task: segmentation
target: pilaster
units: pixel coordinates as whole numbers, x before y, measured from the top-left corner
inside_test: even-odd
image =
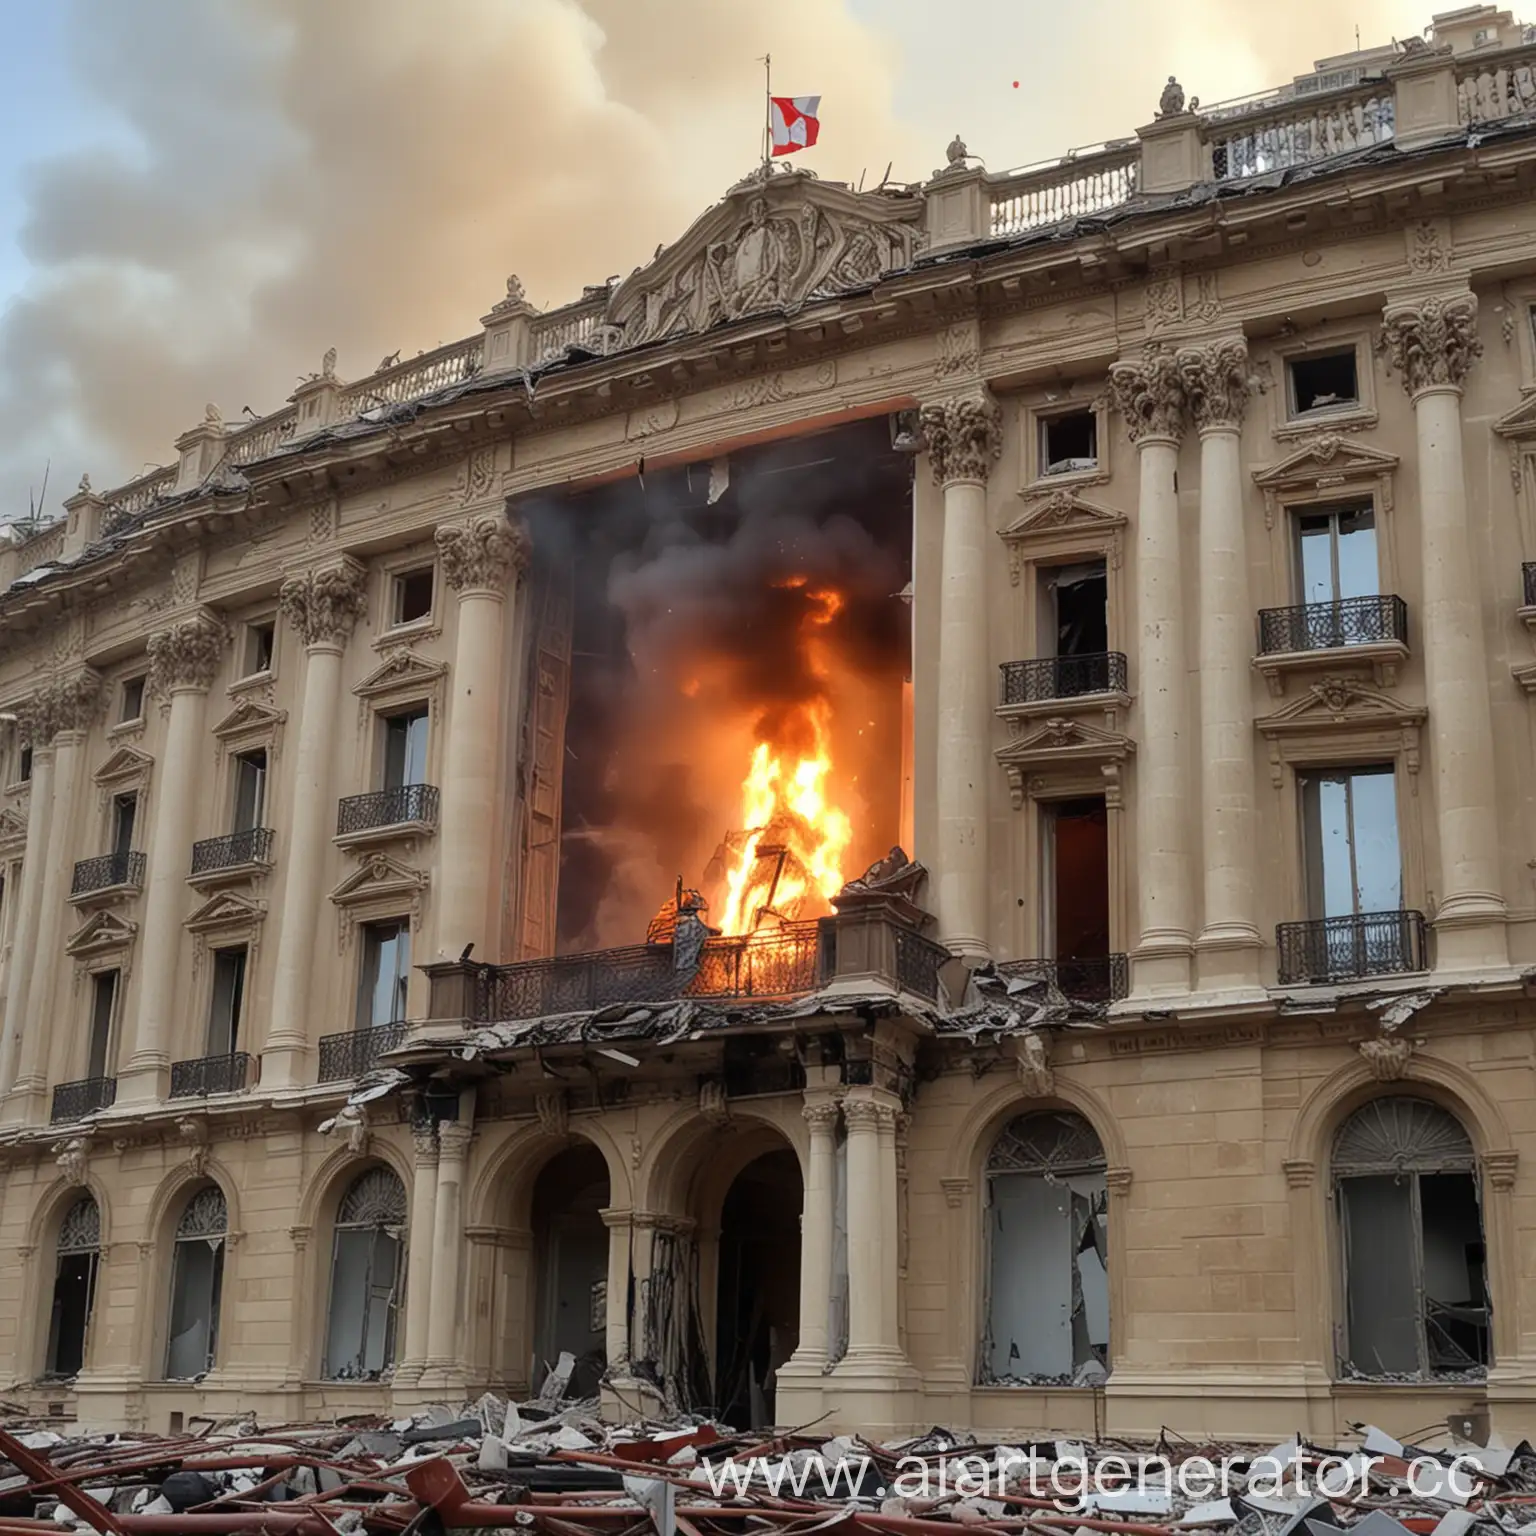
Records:
[[[15,1081],[26,1018],[29,984],[34,965],[52,805],[55,755],[49,728],[40,716],[46,705],[42,695],[35,695],[17,710],[19,739],[33,748],[32,774],[21,879],[11,954],[8,964],[7,1000],[0,1043],[0,1098],[9,1093]]]
[[[463,1246],[462,1191],[468,1150],[473,1134],[472,1126],[462,1120],[438,1124],[439,1151],[435,1208],[430,1313],[428,1324],[428,1355],[421,1384],[435,1390],[463,1393],[467,1379],[464,1362],[459,1356],[461,1308],[460,1277]]]
[[[403,1345],[394,1378],[397,1389],[418,1384],[428,1357],[428,1331],[430,1314],[439,1151],[435,1125],[418,1125],[413,1132],[413,1166]]]

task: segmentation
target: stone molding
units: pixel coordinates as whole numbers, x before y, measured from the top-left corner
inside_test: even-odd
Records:
[[[445,581],[457,592],[484,591],[500,593],[527,570],[532,555],[532,542],[526,526],[520,522],[512,522],[505,515],[485,514],[471,518],[466,524],[438,527],[435,537]]]
[[[1159,343],[1150,343],[1139,359],[1118,361],[1110,366],[1109,391],[1112,406],[1122,417],[1132,444],[1148,440],[1166,440],[1176,443],[1182,438],[1186,424],[1185,388],[1177,355]]]
[[[339,562],[305,572],[284,581],[279,594],[279,609],[305,645],[342,643],[347,639],[366,608],[366,573],[362,564],[349,556]]]
[[[413,1162],[416,1167],[435,1167],[438,1161],[439,1151],[435,1126],[426,1125],[414,1128],[412,1134],[414,1151]]]
[[[802,1106],[802,1115],[813,1133],[819,1130],[830,1131],[835,1129],[839,1113],[839,1104],[834,1099],[807,1103]]]
[[[960,482],[985,482],[1002,451],[1002,413],[994,397],[982,390],[922,406],[920,413],[921,426],[926,440],[935,483],[942,486]]]
[[[1240,336],[1223,338],[1208,345],[1181,347],[1175,356],[1188,413],[1199,431],[1241,428],[1251,386],[1246,341]]]
[[[165,629],[150,635],[147,644],[149,662],[148,689],[153,696],[163,698],[176,688],[209,689],[231,636],[220,617],[207,609],[200,609]]]
[[[439,1124],[438,1133],[440,1160],[461,1163],[465,1161],[470,1143],[473,1136],[473,1128],[466,1124],[445,1121]]]
[[[1380,346],[1410,397],[1432,388],[1460,388],[1484,348],[1476,334],[1477,298],[1469,292],[1445,297],[1432,297],[1416,302],[1389,304],[1385,311]]]

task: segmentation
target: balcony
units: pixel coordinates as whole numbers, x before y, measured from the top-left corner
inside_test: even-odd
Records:
[[[53,1091],[50,1121],[53,1125],[78,1121],[93,1113],[110,1107],[115,1101],[117,1085],[115,1077],[95,1077],[56,1085]]]
[[[436,785],[410,784],[341,799],[338,806],[336,842],[345,847],[429,835],[435,831],[439,816],[440,792]]]
[[[360,1077],[374,1066],[382,1055],[403,1043],[409,1031],[409,1026],[404,1020],[371,1027],[355,1029],[323,1037],[319,1043],[319,1082],[349,1081]]]
[[[1335,982],[1378,975],[1410,974],[1427,970],[1426,920],[1421,912],[1406,910],[1353,915],[1278,925],[1276,932],[1279,955],[1278,978],[1280,986]]]
[[[1283,694],[1287,672],[1337,666],[1347,651],[1349,661],[1370,667],[1378,686],[1394,686],[1398,666],[1408,656],[1406,603],[1397,595],[1385,594],[1259,611],[1259,653],[1255,663],[1277,697]]]
[[[1104,956],[1060,960],[1028,959],[1003,962],[997,965],[997,971],[1003,978],[1044,982],[1049,989],[1058,992],[1070,1002],[1102,1009],[1129,994],[1129,969],[1127,956],[1121,952]]]
[[[143,887],[147,857],[143,852],[126,850],[79,861],[74,865],[70,896],[71,902],[78,905],[106,902],[139,892]]]
[[[177,1099],[243,1092],[248,1085],[251,1058],[247,1052],[238,1052],[172,1063],[169,1098]]]
[[[271,828],[258,827],[196,842],[193,846],[189,882],[195,886],[207,886],[238,879],[266,870],[270,865],[275,834]]]
[[[1104,695],[1125,695],[1127,690],[1127,663],[1124,653],[1111,652],[1083,655],[1050,657],[1002,664],[1001,706],[1006,710],[1021,706],[1058,703],[1064,700],[1098,698]]]

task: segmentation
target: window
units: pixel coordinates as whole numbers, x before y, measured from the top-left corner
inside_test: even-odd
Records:
[[[987,1231],[990,1265],[989,1301],[980,1368],[983,1383],[1094,1385],[1107,1379],[1109,1359],[1108,1211],[1106,1161],[1101,1143],[1088,1122],[1074,1113],[1048,1112],[1023,1115],[1009,1123],[994,1146],[987,1162]]]
[[[275,622],[263,621],[247,625],[245,635],[244,674],[248,676],[271,671],[275,641]]]
[[[265,749],[259,749],[238,755],[234,760],[234,784],[233,831],[237,833],[250,831],[263,825],[265,794],[268,761]]]
[[[1047,476],[1093,469],[1098,464],[1096,415],[1092,410],[1081,410],[1043,418],[1039,422],[1039,451],[1040,475]]]
[[[425,783],[428,722],[428,711],[424,707],[409,712],[387,717],[385,721],[384,789],[396,789]]]
[[[1109,909],[1108,825],[1105,801],[1100,797],[1055,802],[1044,807],[1047,868],[1045,953],[1060,962],[1102,960],[1110,954]],[[1069,997],[1083,994],[1074,982],[1088,982],[1089,976],[1074,977],[1071,965],[1064,965],[1060,984]]]
[[[165,1374],[167,1379],[179,1380],[201,1378],[212,1366],[216,1353],[225,1240],[228,1225],[226,1201],[216,1186],[206,1186],[191,1197],[178,1223],[173,1241],[171,1299]]]
[[[1399,911],[1402,906],[1402,870],[1397,821],[1395,773],[1390,765],[1303,772],[1300,776],[1308,913],[1313,919]]]
[[[1353,346],[1334,352],[1312,356],[1297,356],[1288,363],[1289,403],[1292,416],[1349,408],[1359,405],[1356,350]]]
[[[93,976],[86,1078],[94,1080],[106,1078],[109,1074],[110,1052],[120,974],[117,969],[95,972]]]
[[[247,947],[241,946],[214,951],[213,980],[206,1054],[210,1056],[229,1056],[236,1051],[239,1034],[248,957]]]
[[[33,746],[27,745],[20,748],[18,770],[18,781],[24,783],[30,781],[32,777],[33,761]]]
[[[87,1332],[92,1309],[100,1255],[100,1212],[94,1199],[87,1194],[74,1201],[61,1220],[56,1243],[56,1265],[44,1373],[49,1378],[71,1378],[78,1374],[84,1362]]]
[[[1379,595],[1380,585],[1374,510],[1369,505],[1308,513],[1296,517],[1298,582],[1304,604],[1336,603],[1352,598]]]
[[[376,1167],[362,1174],[347,1190],[338,1209],[334,1235],[329,1313],[323,1373],[328,1379],[375,1380],[393,1363],[403,1247],[407,1218],[406,1192],[399,1178],[390,1170]]]
[[[142,675],[124,680],[121,686],[120,723],[126,723],[140,720],[143,716],[146,680]]]
[[[135,792],[114,796],[112,816],[112,850],[115,855],[126,855],[132,848],[136,821],[138,796]]]
[[[1344,1121],[1333,1149],[1333,1173],[1344,1273],[1346,1327],[1343,1372],[1353,1376],[1429,1377],[1478,1371],[1490,1362],[1490,1310],[1475,1154],[1465,1130],[1451,1114],[1427,1100],[1394,1095],[1369,1102]]]
[[[431,617],[433,603],[434,572],[432,567],[428,567],[396,573],[391,582],[391,624],[398,627]]]
[[[1041,638],[1047,648],[1045,654],[1061,657],[1101,656],[1108,651],[1106,561],[1100,559],[1066,566],[1040,568],[1041,599],[1040,610],[1045,631]]]
[[[410,966],[410,931],[407,921],[366,924],[363,929],[362,973],[358,1004],[357,1028],[368,1028],[400,1021],[406,1017],[407,995]]]

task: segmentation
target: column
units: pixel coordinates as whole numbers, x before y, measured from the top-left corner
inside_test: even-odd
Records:
[[[1435,916],[1437,970],[1458,970],[1507,966],[1506,906],[1502,895],[1488,663],[1469,534],[1462,452],[1461,396],[1464,379],[1482,349],[1476,334],[1477,298],[1466,292],[1386,306],[1383,335],[1392,363],[1413,403],[1417,439],[1423,596],[1419,627],[1425,674],[1440,856]]]
[[[460,1283],[463,1244],[462,1191],[468,1147],[473,1133],[469,1122],[443,1122],[438,1126],[439,1152],[436,1191],[427,1360],[422,1380],[435,1388],[457,1386],[463,1373],[457,1353],[461,1304]]]
[[[989,537],[986,494],[988,473],[1001,452],[1001,418],[997,403],[983,389],[922,408],[921,419],[934,479],[944,493],[939,654],[936,864],[933,886],[940,941],[956,953],[981,959],[988,955],[988,792],[992,770],[990,743],[995,697],[989,654],[986,592],[988,571],[995,563]]]
[[[75,807],[83,765],[88,730],[100,714],[101,675],[88,668],[52,685],[49,722],[54,726],[52,788],[33,952],[17,1055],[17,1075],[3,1117],[11,1123],[46,1119],[47,1060],[46,1043],[54,1032],[57,979],[64,959],[63,945],[78,831]]]
[[[1241,429],[1249,392],[1247,343],[1240,336],[1178,351],[1178,363],[1188,406],[1199,434],[1201,458],[1198,575],[1201,801],[1204,890],[1203,925],[1196,943],[1200,990],[1240,990],[1260,995],[1261,938],[1257,925],[1255,767],[1252,692],[1253,611],[1249,591],[1241,454]]]
[[[629,1311],[628,1304],[633,1234],[633,1212],[627,1208],[604,1208],[601,1215],[609,1234],[608,1266],[606,1279],[605,1344],[606,1363],[610,1373],[617,1377],[625,1374],[629,1358]]]
[[[165,1098],[176,1018],[176,988],[199,784],[204,775],[206,698],[230,636],[224,623],[209,610],[201,610],[149,637],[149,695],[168,702],[167,733],[157,776],[147,862],[139,1004],[131,1051],[119,1072],[118,1102],[152,1102]]]
[[[42,690],[18,706],[18,736],[22,742],[31,745],[33,754],[26,837],[12,946],[3,1033],[0,1037],[0,1098],[9,1092],[14,1083],[26,1017],[27,996],[36,942],[54,783],[54,753],[47,690]]]
[[[835,1134],[839,1111],[837,1100],[820,1094],[804,1103],[802,1113],[809,1127],[809,1151],[801,1223],[801,1254],[798,1346],[793,1357],[793,1366],[810,1374],[819,1373],[828,1360],[829,1304],[832,1290],[834,1257]]]
[[[405,1303],[404,1346],[394,1379],[397,1387],[414,1385],[419,1381],[428,1356],[428,1340],[435,1233],[435,1218],[439,1152],[435,1125],[418,1126],[413,1133],[414,1153]]]
[[[443,774],[437,891],[437,958],[456,959],[473,942],[481,959],[489,960],[497,930],[490,917],[498,909],[492,891],[496,846],[491,830],[497,825],[498,768],[503,736],[503,706],[507,691],[506,599],[529,560],[531,545],[527,531],[501,515],[481,515],[462,526],[438,528],[436,536],[445,581],[458,595],[458,618]]]
[[[1185,416],[1184,395],[1174,355],[1159,346],[1149,346],[1141,360],[1115,363],[1110,374],[1110,392],[1139,456],[1137,575],[1137,646],[1132,684],[1138,699],[1136,861],[1139,939],[1133,954],[1133,994],[1139,998],[1188,992],[1191,980],[1192,910],[1188,777],[1193,765],[1189,748],[1184,603],[1176,473]]]
[[[345,556],[339,562],[285,581],[280,592],[280,607],[305,648],[305,670],[287,840],[282,856],[285,867],[270,1022],[262,1053],[262,1088],[296,1087],[307,1081],[306,1059],[323,1028],[317,1028],[311,984],[315,937],[319,928],[327,856],[334,827],[335,803],[332,769],[338,720],[341,712],[342,660],[346,641],[364,606],[364,567]]]
[[[847,1128],[848,1212],[848,1254],[850,1299],[849,1346],[837,1374],[894,1373],[906,1365],[898,1343],[895,1297],[898,1238],[895,1220],[894,1124],[900,1101],[895,1095],[879,1088],[858,1087],[849,1090],[842,1107]]]

